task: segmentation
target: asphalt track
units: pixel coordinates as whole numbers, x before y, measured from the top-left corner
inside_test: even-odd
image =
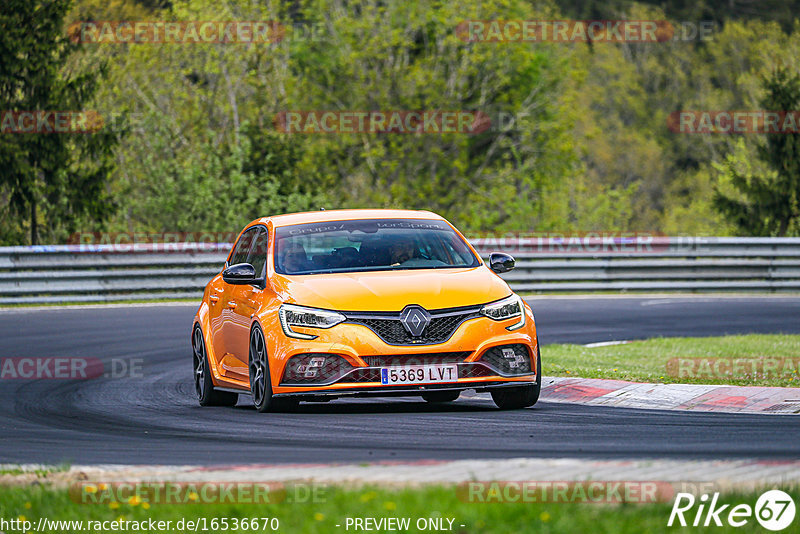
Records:
[[[651,411],[540,402],[533,408],[505,412],[496,410],[490,400],[478,397],[462,399],[452,405],[435,407],[414,399],[366,399],[338,400],[328,404],[304,404],[294,413],[258,415],[244,396],[236,408],[200,408],[195,401],[191,377],[189,331],[195,307],[184,305],[0,311],[0,357],[56,356],[142,359],[142,377],[75,381],[43,380],[0,380],[0,463],[45,462],[193,465],[295,462],[304,463],[394,460],[533,457],[632,458],[724,458],[797,459],[800,439],[800,417]],[[716,335],[751,332],[800,334],[800,298],[608,298],[532,300],[543,344],[558,342],[584,343],[657,336]],[[546,374],[547,347],[542,350]]]

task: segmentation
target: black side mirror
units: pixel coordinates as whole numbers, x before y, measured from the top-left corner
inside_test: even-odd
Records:
[[[250,263],[240,263],[228,267],[222,272],[223,280],[227,283],[237,285],[242,285],[255,283],[256,279],[255,269]]]
[[[505,253],[495,252],[489,255],[489,266],[491,270],[498,274],[507,272],[515,268],[515,259],[510,255]]]

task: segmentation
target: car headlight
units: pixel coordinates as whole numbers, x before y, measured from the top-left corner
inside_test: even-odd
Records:
[[[284,333],[289,337],[304,339],[314,339],[319,336],[292,331],[292,326],[297,326],[309,328],[317,328],[328,329],[346,320],[342,314],[331,311],[312,308],[289,304],[282,304],[279,310],[279,319]]]
[[[516,295],[512,295],[499,301],[484,305],[481,309],[482,314],[494,320],[499,321],[510,319],[515,317],[519,317],[519,321],[505,328],[510,331],[518,329],[525,325],[525,318],[524,305],[521,298]]]

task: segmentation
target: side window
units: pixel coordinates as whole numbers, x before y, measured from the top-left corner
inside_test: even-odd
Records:
[[[255,227],[248,230],[240,237],[235,246],[229,262],[230,265],[246,262],[253,240],[253,239],[258,229],[259,228]]]
[[[266,256],[268,241],[268,233],[264,228],[259,228],[258,232],[255,238],[255,243],[249,254],[247,262],[254,266],[256,275],[257,277],[261,277],[265,274],[264,269],[266,262]]]

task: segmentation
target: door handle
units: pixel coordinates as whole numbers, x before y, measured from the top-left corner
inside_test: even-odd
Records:
[[[212,303],[216,303],[219,299],[221,297],[211,294],[213,295],[209,295],[209,299]]]
[[[229,301],[227,304],[227,305],[230,309],[234,309],[236,306],[236,301]]]

